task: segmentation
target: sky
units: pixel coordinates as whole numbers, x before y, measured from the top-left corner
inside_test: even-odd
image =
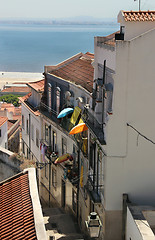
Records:
[[[95,18],[116,18],[120,10],[138,10],[138,1],[130,0],[0,0],[0,19],[7,18],[29,18],[33,19],[37,18],[42,19],[46,19],[68,18],[78,16],[91,16]],[[155,10],[155,0],[141,0],[141,10]]]

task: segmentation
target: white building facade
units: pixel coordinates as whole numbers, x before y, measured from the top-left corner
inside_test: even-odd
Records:
[[[94,87],[103,93],[101,102],[96,101],[94,112],[99,111],[96,109],[105,109],[96,114],[99,120],[104,118],[104,136],[106,144],[101,146],[105,155],[104,182],[104,218],[103,223],[104,227],[104,236],[106,240],[119,239],[125,239],[125,237],[122,221],[123,221],[123,193],[128,194],[129,200],[134,203],[154,206],[155,198],[155,194],[153,190],[155,181],[155,177],[154,173],[155,165],[154,158],[155,152],[154,143],[155,145],[154,127],[155,115],[152,110],[154,99],[154,91],[155,85],[154,76],[154,71],[155,53],[154,55],[155,24],[154,11],[146,12],[129,12],[121,11],[118,16],[118,20],[120,23],[121,29],[120,33],[116,33],[116,36],[112,35],[102,38],[95,38],[95,80]],[[102,77],[102,86],[98,85]],[[100,74],[100,68],[102,70],[103,78]],[[130,240],[131,238],[126,237],[126,239]]]

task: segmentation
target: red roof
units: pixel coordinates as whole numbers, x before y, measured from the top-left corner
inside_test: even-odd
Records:
[[[21,240],[31,239],[32,240],[37,239],[34,220],[33,209],[31,198],[30,194],[29,187],[28,173],[26,172],[15,176],[8,180],[4,182],[0,183],[0,239],[5,240]]]
[[[44,79],[37,81],[28,83],[27,85],[32,88],[38,92],[43,92],[44,90]]]
[[[0,115],[0,127],[9,119],[6,117],[1,117]]]
[[[68,59],[66,63],[65,61],[63,65],[62,62],[59,66],[59,63],[50,73],[57,76],[74,83],[80,85],[86,89],[90,92],[92,92],[93,86],[94,69],[92,65],[92,61],[94,58],[94,54],[88,53],[84,54],[80,54],[78,58],[70,58],[73,60],[69,61]]]
[[[19,87],[15,86],[13,87],[8,87],[2,90],[1,92],[9,92],[7,93],[13,92],[20,93],[21,92],[22,93],[26,93],[30,92],[30,91],[29,87]]]
[[[118,32],[115,32],[105,37],[105,39],[104,44],[111,45],[111,46],[115,46],[116,41],[115,40],[115,34],[120,33],[120,31],[116,31]]]
[[[21,118],[21,106],[17,107],[16,108],[13,104],[9,103],[4,103],[6,102],[2,103],[1,102],[0,109],[1,112],[7,109],[8,112],[12,112],[13,114],[13,119],[16,120]]]
[[[148,21],[155,21],[155,11],[122,11],[124,16],[125,21],[143,21],[141,22]]]

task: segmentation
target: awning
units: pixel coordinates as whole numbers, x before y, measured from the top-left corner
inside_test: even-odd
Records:
[[[88,130],[88,128],[85,123],[81,123],[72,128],[70,132],[68,133],[71,135],[75,134]]]
[[[69,114],[73,112],[75,110],[72,108],[66,108],[62,110],[57,117],[58,118],[62,118]]]
[[[56,164],[61,163],[68,160],[73,160],[73,158],[71,154],[67,153],[65,154],[64,154],[56,159],[54,163]]]

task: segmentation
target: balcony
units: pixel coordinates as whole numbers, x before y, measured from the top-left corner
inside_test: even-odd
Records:
[[[85,108],[84,109],[82,114],[82,118],[83,120],[91,131],[92,131],[102,145],[106,145],[106,143],[104,139],[103,125],[99,123],[95,117],[94,117],[92,113],[90,113],[89,109]]]
[[[40,102],[40,112],[47,117],[53,121],[57,123],[59,123],[60,120],[57,119],[57,115],[58,115],[56,111],[53,109],[49,107],[49,106],[42,102]]]
[[[96,185],[94,184],[92,179],[91,176],[88,176],[88,179],[86,184],[85,187],[87,191],[94,203],[99,203],[101,202],[101,198],[100,194],[103,189],[103,186],[99,185]]]

